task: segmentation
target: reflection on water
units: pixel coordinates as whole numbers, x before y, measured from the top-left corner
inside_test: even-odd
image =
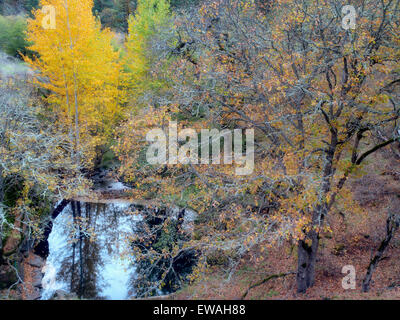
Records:
[[[56,290],[61,290],[71,293],[76,293],[78,297],[86,299],[128,299],[128,292],[133,293],[128,281],[136,274],[132,256],[128,254],[132,237],[134,236],[136,223],[142,218],[136,214],[135,206],[131,204],[114,202],[109,204],[99,203],[87,203],[71,202],[55,220],[52,231],[49,237],[49,255],[47,259],[44,281],[44,290],[41,299],[49,299]]]

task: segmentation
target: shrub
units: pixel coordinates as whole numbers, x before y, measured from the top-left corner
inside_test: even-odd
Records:
[[[25,38],[26,37],[25,33],[27,25],[26,19],[21,16],[0,16],[0,50],[12,56],[21,58],[20,52],[25,55],[30,53],[26,49],[29,45]]]

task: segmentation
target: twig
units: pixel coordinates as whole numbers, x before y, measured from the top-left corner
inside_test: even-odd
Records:
[[[289,272],[287,273],[283,273],[275,274],[271,275],[264,279],[250,286],[243,295],[242,294],[241,300],[244,300],[248,294],[250,290],[265,283],[270,280],[273,279],[288,276],[286,275],[296,274],[296,272]]]
[[[10,294],[13,287],[17,286],[18,284],[22,284],[22,285],[25,291],[26,289],[26,287],[24,282],[20,276],[18,270],[11,264],[9,260],[7,260],[7,264],[13,269],[18,279],[17,282],[13,284],[8,288],[7,293],[7,299],[9,299]]]

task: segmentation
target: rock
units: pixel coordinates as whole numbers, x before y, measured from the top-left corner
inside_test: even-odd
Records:
[[[38,288],[33,288],[33,289],[28,291],[25,296],[25,300],[39,300],[41,297],[41,290]]]
[[[41,257],[30,252],[28,258],[24,259],[20,267],[20,273],[25,285],[25,290],[24,294],[27,299],[29,296],[29,300],[34,300],[38,299],[41,295],[42,283],[43,278],[42,269],[45,261]]]
[[[52,296],[50,299],[51,300],[65,300],[65,298],[68,293],[62,290],[57,290]]]
[[[10,286],[18,281],[17,277],[14,270],[11,267],[3,265],[1,266],[0,267],[0,289],[6,289],[10,287]]]
[[[63,290],[58,290],[54,292],[54,293],[50,299],[51,300],[77,300],[78,298],[78,296],[74,293],[69,293]]]
[[[15,228],[16,229],[12,230],[11,234],[7,239],[5,244],[3,248],[3,252],[4,256],[9,256],[16,252],[21,241],[21,235],[19,231],[20,226],[21,225],[16,222],[15,223]]]
[[[42,288],[42,281],[43,277],[41,272],[40,269],[36,269],[38,270],[35,270],[33,275],[32,276],[32,286],[36,288]]]
[[[27,263],[32,266],[38,268],[42,268],[44,265],[45,264],[43,259],[40,257],[36,255],[31,255],[30,259],[28,259]]]

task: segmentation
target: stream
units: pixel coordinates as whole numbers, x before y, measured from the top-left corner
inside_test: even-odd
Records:
[[[52,230],[48,238],[49,254],[46,261],[45,274],[42,282],[43,286],[42,299],[49,299],[58,289],[70,293],[74,293],[78,296],[87,299],[100,299],[123,300],[135,295],[129,283],[135,275],[134,257],[130,255],[130,239],[135,235],[135,227],[141,216],[135,213],[136,209],[132,204],[115,200],[108,203],[81,203],[81,217],[77,219],[78,223],[74,223],[72,205],[67,205],[54,221]]]
[[[156,221],[168,216],[176,223],[181,220],[181,227],[190,235],[196,215],[192,210],[166,209],[147,207],[122,200],[108,200],[97,202],[88,202],[68,201],[64,200],[58,204],[52,223],[48,229],[47,241],[44,247],[47,257],[43,272],[41,300],[49,300],[58,292],[62,292],[78,298],[94,300],[98,299],[119,300],[134,298],[147,289],[142,287],[140,292],[136,293],[135,285],[139,272],[142,277],[154,277],[154,273],[149,275],[143,274],[143,267],[138,269],[132,247],[137,235],[143,233],[143,224],[152,221]],[[175,267],[174,274],[187,273],[191,268],[196,258],[192,251],[179,257],[174,262]],[[171,293],[170,289],[162,290],[156,289],[152,295],[162,295]],[[157,221],[152,227],[159,226]],[[149,220],[149,213],[152,218]]]

